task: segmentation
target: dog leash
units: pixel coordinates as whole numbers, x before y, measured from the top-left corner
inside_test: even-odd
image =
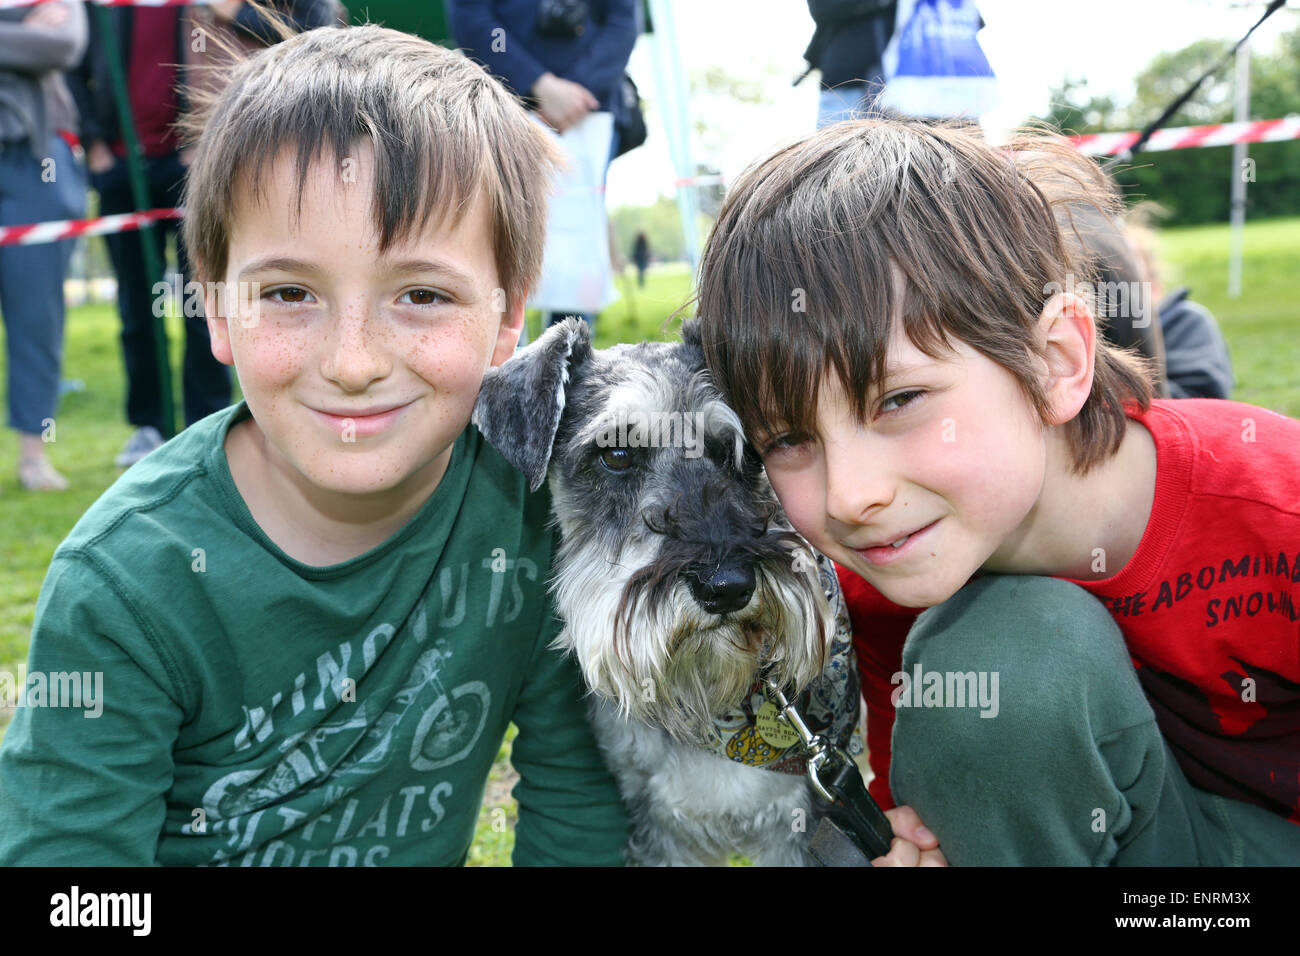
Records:
[[[868,792],[857,766],[847,753],[822,735],[812,733],[796,706],[772,680],[764,678],[766,688],[785,718],[795,730],[807,755],[807,771],[813,788],[829,807],[813,836],[810,848],[812,855],[825,866],[870,866],[870,860],[889,853],[893,837],[892,827],[884,813]]]

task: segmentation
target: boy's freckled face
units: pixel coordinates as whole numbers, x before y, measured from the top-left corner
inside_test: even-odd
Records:
[[[244,295],[228,322],[210,322],[217,358],[236,366],[243,392],[257,425],[269,443],[310,485],[338,493],[365,494],[388,491],[408,480],[437,484],[445,470],[453,443],[468,422],[486,367],[510,356],[519,332],[499,308],[498,278],[484,205],[470,208],[455,227],[431,220],[422,234],[379,253],[371,212],[373,154],[368,144],[356,148],[346,177],[341,165],[317,162],[309,172],[298,222],[293,221],[295,186],[292,159],[281,153],[261,204],[240,195],[229,245],[227,283],[258,283],[255,311]],[[364,413],[399,407],[378,419]]]
[[[964,343],[956,342],[957,354],[940,360],[924,355],[895,327],[888,363],[913,369],[891,378],[872,396],[865,425],[855,420],[838,379],[825,379],[819,393],[818,434],[802,441],[796,436],[766,451],[764,458],[769,478],[794,526],[818,549],[866,579],[892,602],[912,607],[929,607],[948,599],[987,563],[990,570],[1016,551],[1021,528],[1042,493],[1047,458],[1045,428],[1011,374]],[[765,448],[771,438],[756,435],[758,447]]]

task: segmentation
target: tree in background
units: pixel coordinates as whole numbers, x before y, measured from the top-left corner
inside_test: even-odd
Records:
[[[1110,97],[1088,96],[1085,80],[1069,78],[1051,93],[1051,108],[1041,119],[1071,134],[1143,128],[1232,47],[1229,41],[1200,40],[1178,51],[1158,54],[1136,78],[1132,100],[1120,106]],[[1233,173],[1230,146],[1137,154],[1129,166],[1120,168],[1115,175],[1130,200],[1152,199],[1171,211],[1167,226],[1220,221],[1228,219],[1230,177]],[[1300,112],[1300,27],[1285,33],[1273,52],[1251,52],[1251,119],[1273,119]],[[1300,213],[1300,142],[1279,142],[1250,145],[1254,179],[1248,193],[1248,216],[1255,219]],[[1230,64],[1205,81],[1196,95],[1169,120],[1170,127],[1231,122],[1233,110],[1233,72]]]
[[[1051,90],[1049,111],[1041,119],[1057,129],[1075,133],[1085,133],[1119,129],[1122,121],[1120,110],[1113,97],[1086,96],[1087,79],[1067,76],[1060,87]]]
[[[1232,47],[1231,41],[1215,39],[1198,40],[1179,51],[1158,53],[1136,78],[1133,99],[1127,110],[1132,128],[1137,128],[1155,118],[1174,100],[1189,88],[1198,78],[1226,55]],[[1201,125],[1228,121],[1232,118],[1234,91],[1232,62],[1205,80],[1195,95],[1176,112],[1169,122],[1171,126]],[[1255,53],[1252,57],[1252,70],[1256,61],[1266,58]]]
[[[771,100],[776,87],[789,84],[789,78],[774,62],[756,64],[754,71],[740,76],[714,64],[692,72],[690,78],[691,103],[695,155],[715,159],[724,156],[738,109],[742,115],[746,107],[763,105]],[[624,258],[628,258],[637,233],[645,230],[656,261],[685,261],[686,255],[677,206],[674,197],[660,197],[653,205],[619,207],[611,212],[615,241]],[[720,186],[705,186],[700,191],[700,234],[705,236],[721,206],[726,191]],[[696,163],[695,174],[699,176],[716,175],[720,170],[710,163]],[[649,125],[657,122],[652,99],[645,96],[643,106]]]

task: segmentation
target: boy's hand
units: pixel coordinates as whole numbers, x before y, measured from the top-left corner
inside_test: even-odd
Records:
[[[87,165],[91,173],[102,173],[113,167],[117,161],[116,157],[104,141],[97,140],[91,144],[87,153]]]
[[[909,806],[901,806],[885,812],[891,824],[895,836],[888,854],[872,860],[872,866],[949,866],[938,846],[938,840],[924,825],[915,811]]]
[[[21,22],[30,27],[56,28],[62,26],[68,19],[71,13],[63,3],[45,3],[35,7],[23,17]]]
[[[209,12],[220,22],[230,22],[234,20],[243,6],[243,0],[218,0],[208,5]]]
[[[598,100],[582,85],[556,76],[548,71],[538,78],[531,91],[539,106],[538,112],[545,121],[560,133],[584,119],[585,115],[600,106]]]

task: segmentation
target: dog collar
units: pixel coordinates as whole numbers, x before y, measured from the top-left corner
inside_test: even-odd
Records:
[[[851,625],[832,561],[816,553],[819,578],[835,616],[835,629],[824,670],[797,699],[796,705],[813,734],[821,734],[854,757],[863,751],[860,725],[860,681],[853,649]],[[706,748],[738,763],[779,772],[802,775],[806,773],[807,760],[797,734],[768,697],[761,680],[756,680],[736,707],[715,718],[712,730],[703,743]]]

